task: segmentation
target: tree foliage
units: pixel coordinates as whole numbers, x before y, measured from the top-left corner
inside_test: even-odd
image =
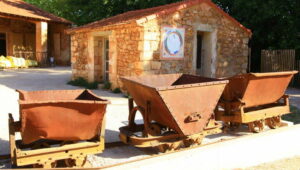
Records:
[[[254,59],[258,59],[261,49],[300,49],[300,0],[221,0],[213,0],[217,5],[236,19],[248,28],[252,30],[253,34],[250,44],[253,52]],[[35,5],[43,9],[72,21],[78,25],[86,24],[98,20],[132,10],[147,8],[170,3],[179,1],[181,0],[24,0]],[[258,61],[254,61],[254,63],[258,63]]]
[[[252,51],[252,65],[253,71],[259,71],[259,65],[260,53],[261,49],[293,49],[300,50],[300,0],[263,0],[265,1],[257,0],[214,0],[216,4],[217,4],[224,10],[243,24],[243,25],[252,30],[253,34],[250,44]]]
[[[105,18],[129,11],[138,9],[142,9],[162,5],[179,1],[180,0],[24,0],[43,9],[56,15],[67,19],[77,24],[77,25],[81,25],[85,24]]]

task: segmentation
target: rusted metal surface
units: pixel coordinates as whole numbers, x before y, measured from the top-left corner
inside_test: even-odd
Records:
[[[198,76],[182,74],[171,74],[167,75],[156,75],[136,77],[123,77],[122,80],[125,87],[133,98],[138,107],[145,111],[148,103],[150,110],[147,116],[149,122],[155,121],[155,122],[173,129],[179,134],[190,135],[201,132],[205,127],[212,115],[215,107],[222,93],[227,81],[222,81],[215,79],[206,78]]]
[[[165,75],[156,75],[136,77],[123,77],[122,80],[125,87],[133,98],[133,100],[129,99],[129,125],[125,127],[120,128],[120,137],[123,142],[139,147],[157,147],[160,151],[164,151],[167,149],[176,149],[181,146],[180,143],[191,143],[200,144],[204,136],[210,133],[217,133],[221,132],[219,124],[215,123],[212,116],[216,105],[228,81],[206,78],[198,76],[182,74],[169,74]],[[135,124],[135,116],[138,110],[142,115],[144,124],[140,125]],[[142,135],[135,135],[138,133],[142,133]],[[135,107],[133,101],[134,101],[136,105]]]
[[[288,96],[284,94],[294,74],[298,73],[298,71],[289,71],[287,72],[259,73],[252,73],[239,75],[232,77],[228,78],[229,82],[224,91],[216,109],[215,113],[217,120],[221,120],[232,125],[236,125],[236,123],[245,123],[249,125],[249,130],[253,132],[259,132],[263,130],[265,124],[272,128],[282,127],[281,117],[282,115],[290,113],[289,101]]]
[[[285,91],[289,84],[293,76],[298,71],[291,71],[289,72],[285,72],[263,73],[252,73],[239,75],[229,78],[229,82],[224,91],[222,97],[225,101],[229,101],[231,102],[236,101],[240,101],[244,103],[245,108],[273,103],[279,100],[283,96]]]
[[[81,142],[73,141],[59,141],[47,140],[43,139],[26,145],[22,143],[22,140],[16,140],[15,135],[19,132],[18,123],[14,121],[13,116],[9,113],[9,139],[10,147],[11,155],[10,153],[11,161],[12,165],[17,166],[24,166],[31,165],[35,168],[55,168],[58,164],[58,160],[62,163],[64,162],[66,167],[78,167],[82,168],[86,163],[88,153],[89,154],[96,154],[101,153],[104,149],[104,142],[105,120],[103,120],[101,130],[97,136],[91,140],[79,141]]]
[[[23,144],[28,144],[41,139],[45,139],[65,141],[70,141],[87,140],[97,136],[100,132],[103,118],[106,111],[106,106],[109,102],[97,96],[88,90],[51,90],[47,91],[35,91],[31,92],[23,91],[18,91],[20,95],[20,99],[19,102],[20,106],[21,134]]]

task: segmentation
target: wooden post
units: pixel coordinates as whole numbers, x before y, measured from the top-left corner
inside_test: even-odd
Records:
[[[48,48],[47,50],[48,38],[48,23],[46,22],[37,22],[36,25],[36,58],[39,64],[42,65],[46,64],[47,60],[47,56]]]
[[[87,78],[89,82],[94,82],[95,80],[94,62],[94,37],[92,33],[89,33],[88,36],[88,48],[87,46],[88,51],[87,62],[86,68],[88,72],[88,76]]]

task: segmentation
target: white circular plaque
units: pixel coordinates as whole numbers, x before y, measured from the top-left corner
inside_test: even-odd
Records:
[[[177,32],[175,31],[171,31],[173,32],[169,32],[169,34],[167,34],[165,41],[165,47],[168,53],[173,56],[174,55],[178,54],[179,50],[180,51],[183,44],[181,35]]]

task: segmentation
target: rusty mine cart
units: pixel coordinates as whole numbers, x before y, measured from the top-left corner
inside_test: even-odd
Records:
[[[136,147],[154,147],[162,152],[179,149],[181,147],[188,147],[195,144],[201,144],[202,140],[204,136],[221,132],[221,124],[214,121],[213,113],[220,97],[228,81],[201,77],[192,75],[180,74],[169,74],[165,75],[156,75],[136,77],[123,77],[122,82],[132,97],[129,101],[129,125],[120,128],[120,138],[124,143],[132,145]],[[138,110],[143,118],[143,124],[135,124],[135,117]]]
[[[264,129],[265,124],[272,129],[285,125],[281,121],[281,116],[290,113],[289,99],[285,92],[294,74],[299,73],[296,71],[290,71],[288,72],[258,73],[252,73],[239,75],[228,78],[229,82],[224,91],[215,112],[216,120],[220,120],[226,123],[227,127],[235,128],[242,124],[248,124],[249,131],[258,133]]]
[[[9,138],[12,164],[16,166],[21,166],[32,165],[37,168],[50,168],[56,167],[57,161],[64,162],[67,167],[82,167],[86,161],[87,154],[92,154],[101,153],[104,149],[104,138],[105,126],[104,115],[106,111],[106,107],[109,102],[104,100],[87,90],[56,90],[54,91],[35,91],[33,92],[19,91],[20,98],[19,102],[20,108],[20,121],[15,121],[10,113],[9,118]],[[17,132],[21,132],[21,140],[16,140],[15,136]]]

